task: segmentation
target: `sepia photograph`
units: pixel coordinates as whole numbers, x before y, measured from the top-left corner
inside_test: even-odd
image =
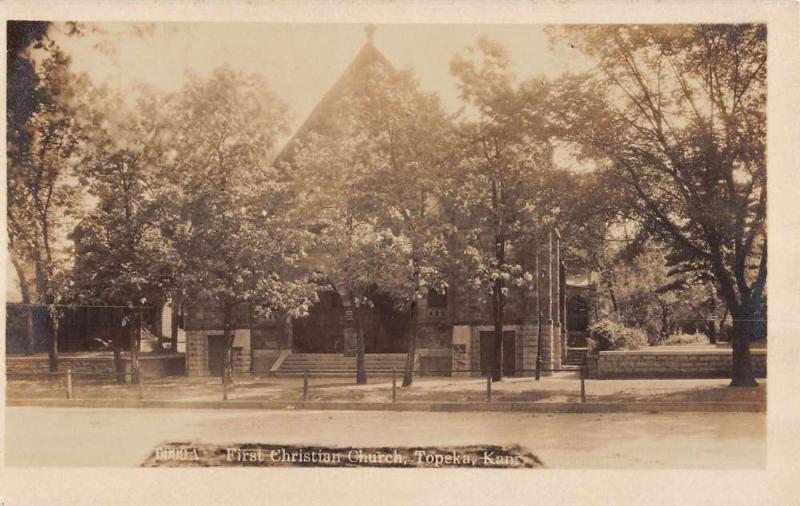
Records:
[[[767,470],[768,303],[767,162],[768,26],[766,22],[518,24],[349,22],[71,21],[53,18],[6,21],[6,198],[4,467],[9,468],[263,467],[427,469],[434,474],[445,468],[510,469],[533,475],[539,470]]]

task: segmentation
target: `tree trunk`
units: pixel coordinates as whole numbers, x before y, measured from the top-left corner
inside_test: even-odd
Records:
[[[417,324],[418,316],[416,293],[410,305],[410,331],[408,343],[408,348],[404,374],[402,383],[402,387],[408,387],[412,385],[413,379],[413,369],[416,356]]]
[[[717,340],[717,334],[718,334],[716,322],[713,319],[708,322],[707,327],[707,335],[709,339],[709,344],[716,344]]]
[[[30,355],[35,352],[34,327],[34,309],[29,303],[26,307],[25,316],[26,316],[25,335],[25,349],[26,354]]]
[[[231,384],[230,375],[233,369],[232,347],[235,335],[235,332],[232,332],[232,316],[233,306],[229,304],[225,304],[223,307],[223,324],[224,332],[223,336],[224,342],[223,365],[223,370],[222,379],[223,385]]]
[[[48,360],[49,370],[52,373],[58,372],[58,347],[57,324],[54,320],[54,308],[51,306],[53,297],[49,293],[48,279],[40,258],[34,258],[34,262],[36,275],[37,297],[39,303],[46,308],[45,315],[45,330],[47,337]]]
[[[493,297],[494,331],[493,356],[491,369],[492,381],[502,381],[502,352],[504,297],[503,292],[503,279],[499,277],[494,281]],[[502,184],[492,180],[492,204],[495,214],[494,231],[495,253],[496,267],[499,269],[503,267],[505,262],[505,238],[503,207],[503,197]]]
[[[503,328],[504,297],[502,292],[503,284],[502,280],[498,278],[495,282],[493,302],[494,324],[494,335],[493,352],[491,372],[492,381],[501,381],[502,377],[502,350]]]
[[[710,298],[710,318],[707,325],[709,341],[712,345],[716,343],[718,334],[716,320],[715,321],[717,310],[717,303],[716,294],[712,294]]]
[[[612,306],[614,314],[618,316],[619,316],[619,309],[616,298],[615,293],[612,287],[609,285],[608,291],[609,291],[610,298],[612,302]]]
[[[50,372],[58,372],[58,324],[49,310],[47,313],[49,323],[47,335],[47,358],[48,368]]]
[[[729,386],[740,387],[754,387],[758,385],[755,379],[752,366],[750,350],[750,341],[752,337],[753,329],[753,321],[754,311],[746,308],[737,312],[737,314],[733,314],[732,359],[732,380]]]
[[[349,292],[350,303],[353,311],[357,334],[356,367],[356,384],[362,385],[367,383],[367,376],[365,366],[365,343],[363,325],[361,303],[356,304],[355,298],[352,292]]]
[[[139,382],[139,362],[138,357],[139,337],[141,322],[141,317],[138,309],[135,309],[127,313],[128,321],[127,329],[128,335],[131,375],[131,383],[135,384]]]
[[[671,332],[669,314],[669,308],[667,304],[661,304],[661,324],[660,337],[663,341],[668,338]]]
[[[59,365],[58,362],[58,338],[59,326],[57,309],[52,306],[48,306],[47,316],[50,322],[48,336],[48,356],[49,372],[58,372]]]
[[[22,265],[12,253],[10,259],[15,269],[19,281],[22,300],[25,310],[26,320],[24,340],[25,353],[29,355],[34,353],[34,348],[33,309],[31,305],[30,288]]]
[[[124,363],[121,356],[121,347],[122,335],[121,319],[117,321],[117,311],[112,308],[112,329],[113,357],[117,383],[125,383],[125,370]]]
[[[172,354],[177,352],[178,344],[179,318],[180,303],[176,300],[173,300],[171,304],[170,337],[170,346]]]
[[[412,385],[413,381],[413,370],[416,357],[416,345],[418,329],[418,293],[420,289],[420,261],[415,254],[412,258],[413,265],[412,280],[413,285],[412,288],[409,320],[410,318],[410,330],[408,344],[407,355],[404,373],[402,387],[408,387]]]

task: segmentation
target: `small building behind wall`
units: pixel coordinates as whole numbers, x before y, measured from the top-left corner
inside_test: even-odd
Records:
[[[222,376],[224,364],[224,330],[222,312],[218,309],[209,304],[200,304],[196,303],[186,305],[184,316],[184,329],[186,333],[187,344],[186,355],[186,368],[188,376]],[[251,344],[251,309],[249,305],[239,305],[234,310],[232,321],[234,336],[232,354],[233,372],[250,372],[252,359]]]

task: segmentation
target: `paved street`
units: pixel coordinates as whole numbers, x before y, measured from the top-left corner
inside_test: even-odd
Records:
[[[766,417],[764,413],[560,414],[294,411],[46,408],[23,408],[7,407],[6,412],[6,466],[139,466],[157,445],[170,441],[191,441],[220,444],[229,443],[313,444],[351,446],[382,446],[497,444],[520,444],[533,452],[550,468],[681,468],[704,469],[763,468],[766,463]]]

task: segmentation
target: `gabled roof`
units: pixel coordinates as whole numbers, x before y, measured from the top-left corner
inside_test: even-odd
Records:
[[[334,85],[322,98],[312,111],[308,117],[283,148],[276,158],[276,162],[288,162],[292,159],[297,143],[303,139],[311,132],[326,134],[331,128],[338,109],[347,95],[363,93],[363,88],[367,85],[368,75],[367,69],[378,64],[393,73],[395,69],[389,61],[374,45],[372,38],[372,31],[368,26],[367,31],[367,41]]]

